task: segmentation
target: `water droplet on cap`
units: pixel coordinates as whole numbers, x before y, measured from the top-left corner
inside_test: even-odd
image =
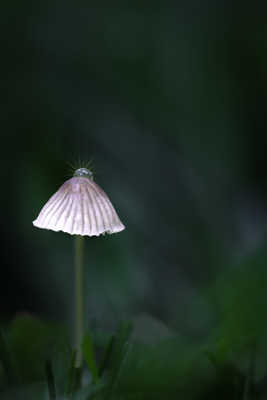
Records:
[[[77,177],[85,177],[89,179],[93,179],[93,173],[89,170],[86,168],[80,168],[78,169],[74,172],[74,176]]]

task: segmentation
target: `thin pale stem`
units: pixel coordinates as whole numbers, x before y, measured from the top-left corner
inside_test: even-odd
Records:
[[[83,273],[84,251],[84,240],[83,236],[77,235],[75,237],[75,266],[74,264],[75,272],[75,346],[76,354],[75,367],[80,368],[82,364],[82,346],[84,327],[84,322],[83,320],[84,316],[83,301],[84,303],[83,286]]]

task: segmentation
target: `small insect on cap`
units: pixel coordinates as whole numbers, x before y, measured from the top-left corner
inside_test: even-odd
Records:
[[[125,227],[120,220],[114,208],[105,192],[93,181],[93,175],[91,171],[85,168],[78,168],[75,172],[73,177],[65,182],[43,207],[40,213],[35,221],[33,221],[33,225],[39,228],[48,229],[55,231],[62,231],[71,234],[93,236],[98,236],[106,233],[110,234],[122,231]]]

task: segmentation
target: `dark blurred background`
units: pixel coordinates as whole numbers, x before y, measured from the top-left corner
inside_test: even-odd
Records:
[[[241,330],[244,319],[253,329],[261,321],[261,329],[266,327],[264,312],[267,301],[266,246],[267,204],[266,153],[267,47],[266,2],[214,1],[113,2],[103,1],[97,5],[83,1],[15,1],[1,1],[0,23],[1,35],[1,177],[1,242],[0,318],[7,321],[17,313],[26,311],[47,319],[69,321],[72,300],[72,284],[73,238],[67,234],[37,229],[32,224],[45,202],[71,174],[69,163],[77,165],[78,160],[93,160],[96,181],[108,194],[126,228],[121,234],[86,239],[86,322],[108,328],[122,318],[132,318],[145,314],[183,335],[200,338],[208,336],[213,328],[232,326],[242,313]]]

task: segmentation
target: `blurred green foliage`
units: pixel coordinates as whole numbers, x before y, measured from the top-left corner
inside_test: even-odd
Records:
[[[59,398],[83,400],[96,399],[102,400],[115,399],[177,399],[213,399],[215,395],[217,399],[235,398],[240,399],[261,399],[266,393],[266,364],[262,363],[260,374],[258,372],[258,363],[266,359],[266,354],[259,347],[256,352],[254,346],[243,341],[242,334],[238,334],[241,340],[237,340],[236,332],[220,332],[221,336],[215,343],[211,338],[205,343],[195,345],[187,338],[182,338],[175,334],[170,337],[162,335],[162,327],[159,323],[158,340],[152,345],[145,342],[141,335],[136,336],[133,332],[141,332],[137,322],[133,325],[125,322],[121,324],[111,337],[99,341],[95,335],[94,345],[102,360],[101,377],[95,384],[92,378],[91,371],[84,364],[82,375],[82,388],[71,391],[68,381],[71,377],[69,371],[72,361],[70,345],[64,328],[50,324],[46,324],[26,314],[25,316],[19,316],[5,330],[5,352],[1,346],[0,358],[2,362],[1,379],[1,398],[6,399],[27,397],[28,398],[42,399],[49,394],[46,370],[47,361],[50,360],[50,373],[55,383],[55,392]],[[158,335],[155,331],[156,321],[142,317],[141,323],[146,325],[146,335],[150,330],[152,336]],[[9,371],[6,371],[6,354],[8,354]],[[12,376],[14,380],[7,380],[6,372]],[[85,357],[87,349],[84,345]]]

